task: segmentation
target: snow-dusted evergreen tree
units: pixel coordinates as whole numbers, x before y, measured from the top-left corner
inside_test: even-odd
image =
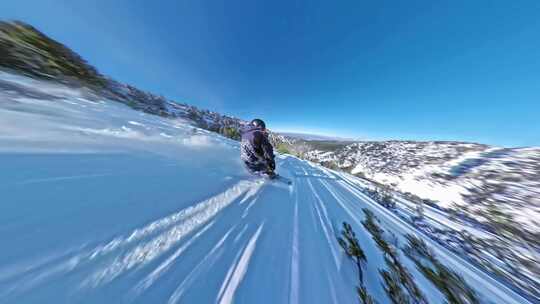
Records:
[[[363,271],[362,266],[367,260],[364,252],[360,245],[355,233],[349,223],[343,222],[343,227],[341,231],[341,236],[337,238],[340,245],[348,257],[353,261],[357,268],[359,277],[359,284],[356,288],[358,296],[362,304],[372,304],[377,303],[369,294],[363,282]]]
[[[364,252],[361,247],[357,238],[350,224],[343,222],[343,229],[341,232],[341,237],[338,237],[338,242],[345,252],[349,258],[353,260],[353,261],[357,267],[359,275],[359,280],[362,284],[363,278],[362,263],[366,262],[366,257]]]

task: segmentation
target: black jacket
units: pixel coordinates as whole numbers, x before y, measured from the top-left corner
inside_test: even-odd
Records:
[[[241,157],[244,162],[249,165],[261,164],[265,164],[275,168],[273,148],[268,139],[267,135],[261,128],[253,126],[246,126],[242,131]]]

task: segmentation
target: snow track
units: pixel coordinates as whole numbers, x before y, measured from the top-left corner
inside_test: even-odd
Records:
[[[241,256],[238,262],[233,269],[232,267],[227,275],[227,279],[223,283],[222,287],[218,295],[219,303],[224,304],[232,303],[234,295],[237,289],[245,275],[247,271],[251,257],[255,249],[256,243],[258,239],[264,224],[261,224],[255,233],[251,238],[243,251]]]
[[[370,294],[381,303],[390,303],[382,286],[379,269],[385,269],[383,254],[362,225],[364,208],[371,209],[383,224],[383,229],[397,235],[402,244],[404,233],[416,233],[414,229],[361,193],[362,181],[291,157],[280,156],[277,165],[280,174],[294,182],[290,187],[279,181],[267,181],[249,176],[238,160],[238,144],[194,127],[183,121],[172,121],[139,113],[112,102],[86,102],[71,90],[55,88],[54,95],[70,102],[9,98],[0,105],[0,128],[11,132],[0,134],[0,188],[3,194],[0,206],[0,303],[356,303],[357,273],[335,240],[344,220],[352,225],[368,258],[364,271],[365,284]],[[427,239],[439,259],[461,275],[475,289],[483,303],[529,303],[520,296],[437,244]],[[402,255],[404,263],[433,304],[445,302],[444,296]],[[113,132],[83,132],[79,130],[117,130]],[[133,128],[126,137],[126,124]]]

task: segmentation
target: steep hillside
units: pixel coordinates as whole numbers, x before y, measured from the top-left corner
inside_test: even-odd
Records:
[[[539,261],[540,243],[540,148],[500,148],[477,144],[456,142],[387,141],[383,142],[360,142],[328,149],[313,149],[306,154],[305,158],[328,167],[342,170],[376,183],[375,196],[393,195],[384,205],[393,210],[403,198],[415,204],[407,208],[413,210],[406,219],[423,230],[425,208],[434,208],[447,219],[475,226],[488,234],[470,233],[460,225],[444,225],[434,230],[430,228],[426,231],[438,239],[447,240],[454,251],[476,261],[496,273],[503,273],[520,286],[540,286],[540,265]],[[455,241],[468,244],[468,248],[451,245]]]
[[[98,88],[104,87],[107,83],[105,77],[98,73],[96,69],[90,65],[77,54],[62,44],[55,41],[31,26],[22,22],[0,22],[0,66],[2,66],[32,76],[48,79],[53,79],[63,81],[76,81],[82,84],[89,85]]]
[[[58,42],[31,26],[22,22],[0,22],[0,68],[47,80],[64,83],[72,87],[84,87],[88,96],[92,95],[94,99],[105,98],[123,103],[137,110],[165,117],[179,117],[190,119],[196,126],[213,131],[234,139],[239,139],[239,128],[244,122],[238,118],[230,117],[211,111],[199,109],[193,106],[170,100],[158,95],[141,90],[133,86],[121,83],[100,74],[97,70],[69,48]],[[18,89],[15,87],[5,87],[9,84],[4,83],[4,89]]]
[[[453,142],[424,142],[390,141],[388,142],[364,142],[351,144],[333,151],[313,150],[307,153],[306,158],[316,162],[332,164],[336,167],[352,173],[389,186],[404,193],[410,193],[425,199],[433,200],[442,208],[467,208],[465,212],[484,222],[491,222],[498,212],[507,215],[507,220],[516,222],[529,232],[539,232],[540,214],[540,148],[498,148],[477,144]]]

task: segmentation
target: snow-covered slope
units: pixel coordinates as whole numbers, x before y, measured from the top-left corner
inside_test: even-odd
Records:
[[[456,297],[460,303],[529,303],[519,293],[442,246],[392,212],[382,207],[364,193],[367,186],[361,179],[288,156],[279,156],[277,166],[280,174],[294,182],[292,186],[249,176],[242,167],[236,142],[193,126],[189,120],[164,118],[136,111],[122,104],[92,97],[86,91],[2,73],[0,81],[4,84],[0,94],[0,185],[2,192],[0,207],[0,303],[359,303],[355,287],[361,284],[372,299],[380,303],[409,299],[410,303],[442,303]],[[358,282],[358,273],[336,240],[343,221],[350,223],[366,256],[363,266],[363,283]],[[424,241],[427,249],[421,246],[408,234]],[[428,275],[430,267],[437,271],[437,275]]]
[[[329,167],[338,168],[375,182],[398,197],[404,198],[413,203],[408,209],[421,211],[406,214],[422,230],[424,224],[416,219],[421,217],[425,206],[430,206],[446,217],[453,217],[455,221],[466,222],[489,234],[469,233],[459,225],[429,227],[430,234],[440,240],[460,240],[460,246],[447,245],[485,267],[535,294],[540,297],[540,259],[538,254],[540,250],[540,148],[501,148],[471,143],[453,142],[386,141],[382,142],[361,142],[349,144],[331,145],[314,142],[312,150],[305,154],[305,158]],[[464,250],[464,241],[469,248]]]
[[[382,184],[388,185],[404,193],[410,193],[425,199],[432,200],[441,208],[466,210],[466,214],[486,223],[492,221],[495,212],[505,214],[513,222],[529,233],[540,233],[540,148],[500,148],[477,144],[454,142],[441,142],[390,141],[386,142],[363,142],[351,144],[335,151],[311,150],[305,158],[316,162],[330,164],[355,174],[360,175]]]

